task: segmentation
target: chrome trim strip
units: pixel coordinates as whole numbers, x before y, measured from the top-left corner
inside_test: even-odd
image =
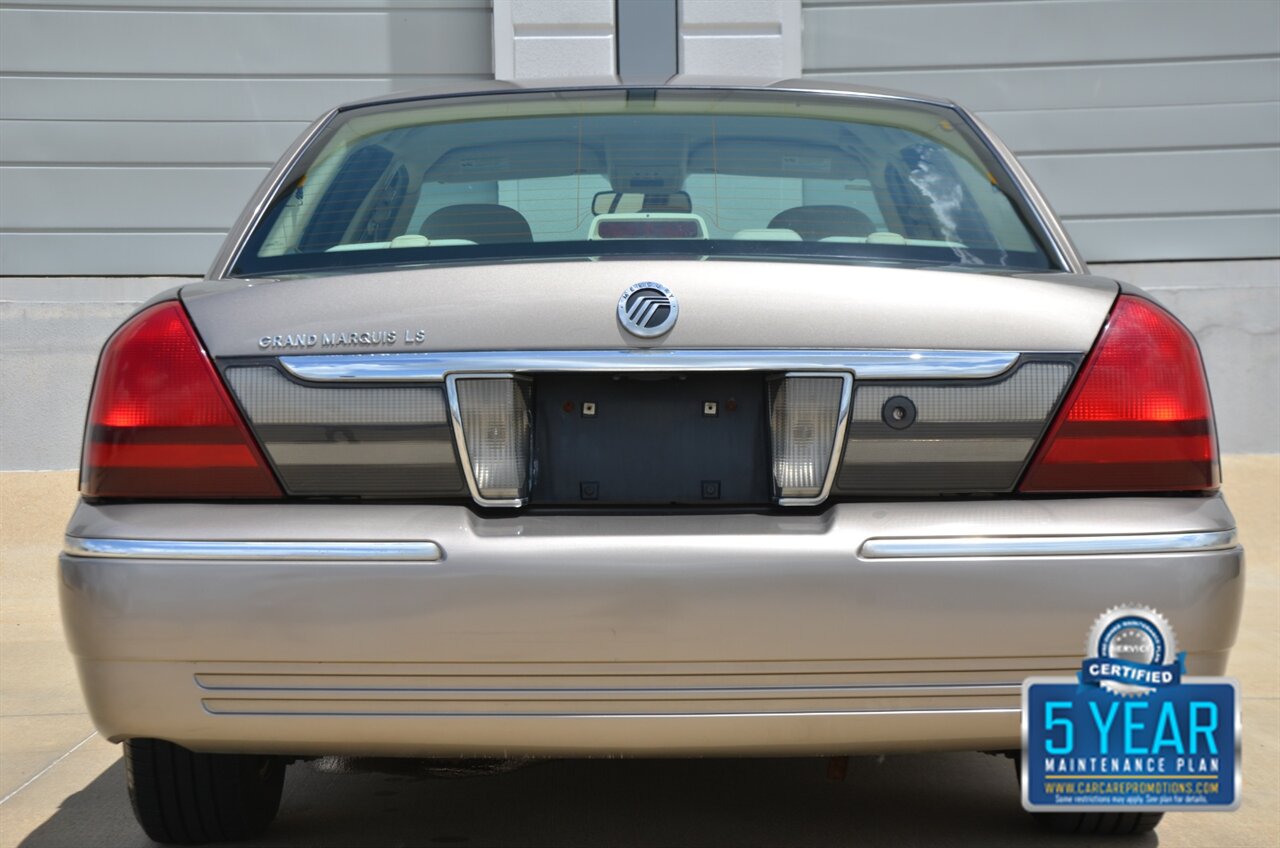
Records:
[[[1129,554],[1164,554],[1220,550],[1234,547],[1237,543],[1237,531],[1232,529],[1224,531],[1155,534],[1021,537],[987,537],[879,538],[866,540],[860,548],[859,555],[867,559],[916,558],[978,558],[1028,556],[1079,556]]]
[[[849,416],[854,378],[850,372],[834,373],[827,371],[817,372],[787,372],[782,378],[797,377],[825,377],[838,376],[843,380],[833,440],[823,486],[819,494],[813,497],[779,497],[776,502],[780,506],[810,506],[820,504],[828,499],[838,472],[843,463],[843,454],[846,441],[845,437]]]
[[[627,349],[615,350],[478,351],[286,356],[278,359],[285,370],[298,379],[316,382],[365,381],[415,381],[440,382],[453,372],[495,372],[503,374],[576,371],[634,372],[655,371],[781,371],[836,370],[851,371],[860,379],[988,378],[1005,372],[1018,360],[1018,352],[945,350],[807,350],[746,349],[718,350]]]
[[[156,559],[253,561],[378,561],[433,562],[443,559],[443,551],[437,543],[428,541],[406,542],[334,541],[301,542],[297,541],[192,541],[91,538],[66,536],[63,550],[68,556],[113,559]]]
[[[504,379],[513,380],[517,377],[511,373],[467,373],[449,375],[446,381],[446,395],[455,442],[467,485],[473,499],[478,505],[490,507],[521,507],[527,503],[528,498],[493,499],[485,498],[480,492],[469,455],[461,414],[456,383],[457,379]],[[528,471],[526,467],[526,487],[528,487]]]
[[[310,711],[254,709],[232,710],[221,708],[223,702],[262,701],[269,703],[285,700],[305,705],[309,699],[249,698],[214,697],[201,699],[201,705],[213,715],[266,716],[328,716],[364,719],[392,716],[408,716],[416,718],[505,719],[620,719],[643,720],[664,719],[701,719],[838,718],[873,717],[1009,715],[1016,716],[1022,713],[1021,707],[987,707],[889,710],[884,709],[736,712],[661,712],[639,713],[577,712],[478,712],[442,711],[438,712],[381,710],[375,711]],[[396,705],[412,706],[420,702],[410,699],[382,699],[375,702],[390,707]],[[332,699],[316,699],[323,703]]]
[[[758,85],[745,85],[738,82],[701,82],[702,75],[677,74],[670,80],[657,84],[662,90],[704,92],[742,91],[754,93],[783,93],[808,94],[849,99],[867,99],[905,102],[944,108],[955,108],[955,104],[948,99],[886,89],[854,87],[821,87],[821,83],[830,81],[814,78],[784,78]],[[455,90],[408,92],[350,102],[337,107],[339,112],[382,106],[507,94],[572,94],[603,91],[623,92],[639,88],[655,88],[654,84],[627,83],[620,80],[616,83],[596,83],[556,85],[514,83],[510,86],[489,88],[495,81],[473,82],[474,86]]]

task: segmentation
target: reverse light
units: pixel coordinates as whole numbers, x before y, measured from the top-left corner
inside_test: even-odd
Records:
[[[851,391],[852,379],[847,375],[791,373],[771,382],[769,389],[769,407],[774,485],[779,505],[806,505],[820,503],[827,494],[834,469],[836,446],[842,444]]]
[[[232,402],[180,303],[168,300],[140,312],[119,329],[106,344],[100,360],[90,404],[82,462],[81,491],[87,498],[254,499],[281,497],[281,490]]]
[[[1117,300],[1108,321],[1024,477],[1021,492],[1096,492],[1199,491],[1216,489],[1220,482],[1216,435],[1207,381],[1197,344],[1191,333],[1167,311],[1146,299],[1122,294]]]
[[[509,375],[450,376],[448,383],[450,404],[457,442],[473,496],[478,504],[490,506],[521,506],[527,501],[531,447],[531,415],[527,394],[528,382]]]

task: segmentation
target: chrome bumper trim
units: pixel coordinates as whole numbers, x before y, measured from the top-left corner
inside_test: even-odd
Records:
[[[472,717],[494,719],[504,718],[622,720],[679,719],[760,719],[783,718],[805,719],[822,718],[993,715],[1020,716],[1020,707],[986,707],[884,710],[880,709],[854,710],[838,710],[735,712],[667,712],[633,713],[571,712],[541,713],[520,712],[514,713],[440,713],[390,710],[397,702],[391,702],[382,709],[374,712],[338,711],[295,712],[269,708],[253,709],[246,707],[224,706],[219,699],[202,699],[201,704],[208,713],[218,716],[299,716],[373,718],[385,716],[464,719]],[[411,705],[413,702],[398,702],[403,705]]]
[[[448,374],[459,372],[498,372],[507,373],[600,371],[611,372],[684,371],[852,371],[860,379],[986,378],[996,376],[1011,368],[1020,354],[1013,352],[937,350],[694,350],[632,349],[595,351],[503,351],[284,356],[279,361],[286,371],[300,379],[318,382],[351,381],[443,381]]]
[[[913,558],[935,558],[1041,556],[1061,556],[1176,553],[1219,550],[1234,547],[1237,543],[1236,529],[1223,531],[1191,533],[1081,536],[889,538],[868,539],[861,547],[860,556],[867,559]]]
[[[443,559],[443,551],[435,542],[258,542],[236,541],[187,541],[87,538],[66,536],[63,550],[68,556],[113,559],[247,560],[258,561],[371,561],[435,562]]]

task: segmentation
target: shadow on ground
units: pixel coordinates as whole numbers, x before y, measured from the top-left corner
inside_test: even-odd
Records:
[[[1021,810],[1011,762],[975,753],[852,758],[844,781],[829,779],[826,759],[545,761],[508,773],[449,779],[425,776],[419,768],[381,764],[385,771],[342,774],[321,764],[296,764],[289,769],[280,816],[256,846],[593,846],[867,846],[1046,846],[1087,846],[1092,840],[1055,836],[1042,830]],[[115,764],[66,801],[20,845],[24,848],[150,845],[129,812],[122,761]],[[1156,846],[1154,835],[1124,841],[1127,848]]]

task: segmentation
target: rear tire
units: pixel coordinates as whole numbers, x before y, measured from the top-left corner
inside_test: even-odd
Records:
[[[1153,831],[1162,819],[1163,813],[1124,812],[1104,813],[1099,812],[1079,813],[1057,813],[1042,812],[1031,814],[1042,826],[1056,833],[1069,834],[1115,836],[1135,836]]]
[[[1116,836],[1136,836],[1153,831],[1163,818],[1163,812],[1119,812],[1097,812],[1032,812],[1032,816],[1040,825],[1053,832],[1061,834]],[[1012,754],[1015,763],[1017,776],[1021,779],[1022,760],[1020,755]]]
[[[167,844],[192,844],[242,839],[261,833],[275,817],[282,793],[285,762],[276,756],[196,753],[170,742],[152,739],[131,739],[124,745],[128,790],[135,817],[149,838]]]

